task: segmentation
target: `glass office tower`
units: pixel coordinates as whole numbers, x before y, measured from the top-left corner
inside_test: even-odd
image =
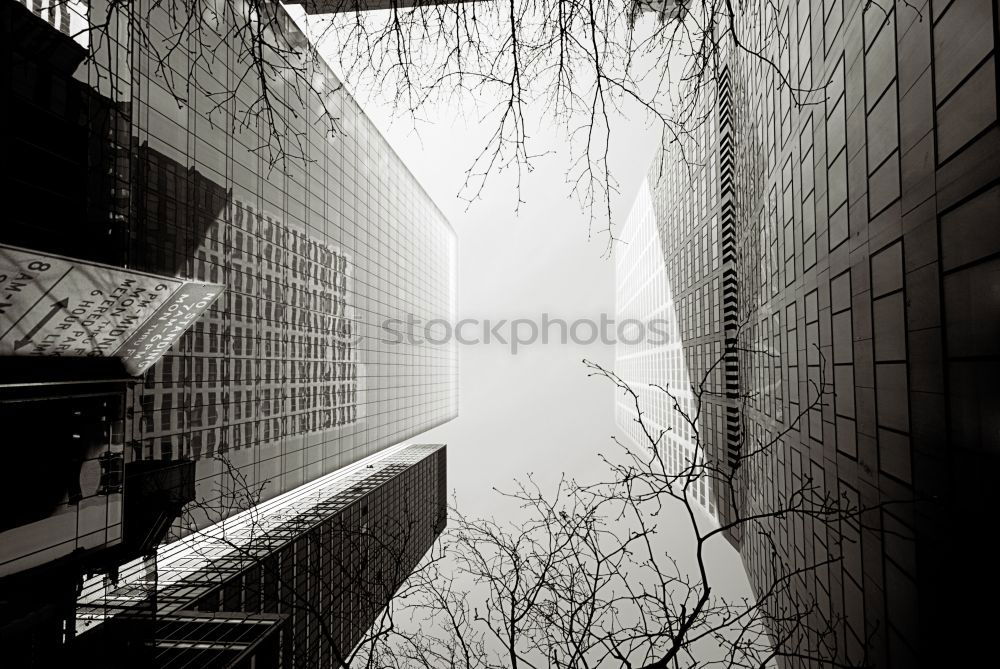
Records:
[[[79,600],[74,646],[84,657],[104,658],[103,666],[213,667],[232,666],[303,667],[342,666],[399,587],[403,584],[445,526],[447,514],[446,451],[444,445],[407,445],[392,447],[233,516],[219,524],[160,547],[155,558],[137,560],[122,567],[117,579],[95,578],[85,583]]]
[[[5,262],[67,263],[91,273],[118,272],[219,286],[222,292],[201,317],[182,324],[172,345],[155,351],[157,362],[135,380],[111,357],[11,357],[0,360],[2,415],[51,417],[46,461],[59,478],[35,508],[6,513],[0,526],[0,577],[37,583],[40,569],[65,593],[83,573],[114,572],[117,565],[241,510],[239,490],[254,490],[257,500],[267,500],[410,438],[457,415],[457,349],[399,342],[382,328],[389,319],[454,320],[457,241],[448,222],[280,4],[246,24],[241,3],[205,0],[196,36],[175,18],[189,3],[138,1],[108,18],[106,3],[4,2],[1,66],[6,67],[3,145],[18,168],[2,185],[10,216],[0,231],[0,255]],[[21,605],[0,606],[0,635],[26,639],[24,631],[40,629]],[[15,455],[4,489],[16,492],[24,471],[37,465],[37,452],[21,448]],[[251,25],[263,43],[260,60],[252,62],[233,27]],[[58,624],[36,638],[42,646],[61,634]],[[51,621],[67,615],[67,598],[61,596]],[[53,302],[52,319],[70,318],[61,302]],[[96,421],[82,432],[64,416]],[[25,423],[18,434],[30,439],[33,427]],[[89,296],[69,294],[70,305]],[[18,355],[42,347],[13,348]]]
[[[678,476],[690,471],[699,478],[691,489],[691,499],[711,517],[716,517],[716,503],[710,476],[703,475],[702,466],[714,467],[725,447],[725,366],[721,324],[721,260],[718,243],[720,228],[716,165],[709,163],[696,172],[697,187],[690,189],[677,170],[669,170],[661,177],[659,165],[669,165],[677,153],[661,154],[640,186],[630,214],[617,235],[623,243],[615,250],[616,319],[620,324],[630,319],[646,324],[646,336],[637,342],[619,340],[616,345],[615,372],[639,395],[646,431],[660,437],[668,474]],[[636,420],[636,405],[630,396],[622,394],[616,401],[616,424],[638,447],[649,447],[648,437]],[[704,136],[697,137],[705,147],[709,139],[707,124]],[[653,323],[663,336],[650,329]]]
[[[137,459],[189,458],[197,462],[199,494],[210,496],[224,467],[235,466],[248,481],[266,485],[265,496],[280,493],[456,416],[456,349],[393,343],[382,327],[387,320],[454,318],[455,236],[447,221],[321,58],[301,59],[314,91],[301,90],[302,82],[276,80],[274,91],[291,103],[280,127],[289,131],[280,148],[259,122],[247,128],[240,117],[262,91],[248,80],[235,84],[242,73],[232,46],[222,40],[199,45],[201,55],[212,53],[212,68],[196,63],[193,75],[235,90],[234,98],[221,105],[209,94],[213,83],[190,86],[191,103],[179,110],[165,79],[157,74],[154,54],[137,49],[132,101],[133,137],[138,149],[133,196],[137,223],[126,247],[134,267],[226,285],[225,294],[129,395],[134,417],[126,423],[126,435]],[[273,23],[286,41],[307,52],[306,38],[286,14]],[[149,30],[170,32],[169,15],[153,7],[147,16]],[[272,149],[287,152],[274,166],[266,163]],[[325,128],[325,110],[337,118],[339,128]]]

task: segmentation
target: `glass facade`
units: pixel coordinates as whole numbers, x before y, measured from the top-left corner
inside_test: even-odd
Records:
[[[85,394],[59,396],[51,393],[32,398],[0,396],[0,419],[6,427],[5,443],[10,444],[0,494],[0,577],[66,557],[71,554],[118,544],[122,533],[123,466],[122,407],[119,388],[93,384]],[[57,451],[62,457],[54,463],[41,452]]]
[[[296,80],[272,80],[270,94],[303,104],[277,108],[287,115],[280,126],[296,133],[281,139],[301,155],[270,166],[260,145],[277,141],[260,120],[246,125],[241,116],[262,91],[247,77],[230,43],[208,39],[173,69],[201,79],[197,83],[168,81],[155,65],[163,53],[137,48],[132,105],[132,136],[138,163],[131,196],[136,223],[128,241],[130,265],[224,284],[227,292],[150,373],[129,399],[134,412],[125,429],[136,459],[196,459],[199,497],[208,498],[220,488],[219,475],[232,463],[251,485],[265,484],[265,496],[280,493],[456,416],[456,349],[390,343],[381,325],[388,320],[453,318],[455,236],[447,221],[322,60],[302,58],[301,64],[341,127],[331,135],[322,108]],[[150,3],[148,30],[172,35],[169,13],[158,3]],[[306,39],[287,16],[276,18],[288,42]],[[236,93],[222,104],[209,94],[212,80]],[[181,88],[189,98],[184,106],[173,101]]]
[[[25,437],[66,439],[71,448],[53,448],[51,469],[60,472],[38,507],[7,514],[0,530],[0,578],[37,568],[58,570],[60,607],[71,601],[79,573],[106,570],[147,551],[165,535],[172,541],[242,509],[232,502],[242,488],[268,500],[393,446],[457,415],[457,352],[454,346],[402,343],[382,328],[389,319],[455,320],[456,238],[448,222],[324,61],[312,51],[304,32],[281,4],[267,20],[241,24],[234,12],[248,11],[241,2],[204,0],[195,29],[176,20],[191,4],[141,0],[108,17],[106,3],[4,3],[0,62],[11,73],[0,81],[8,95],[2,142],[18,169],[2,185],[10,214],[0,233],[4,245],[158,275],[220,284],[225,291],[148,372],[133,382],[103,359],[30,358],[32,391],[15,383],[0,393],[3,415],[16,415],[27,398],[54,422],[50,431],[23,424]],[[45,629],[24,643],[28,656],[62,638],[68,613],[53,608]],[[266,43],[260,62],[251,62],[233,30],[251,24]],[[0,606],[0,637],[28,640],[19,620],[24,608]],[[63,414],[95,416],[96,425],[76,433]],[[33,450],[16,456],[16,465],[39,466]],[[97,32],[78,34],[86,12]],[[83,395],[102,392],[99,411]],[[182,520],[172,521],[193,497]],[[87,437],[87,450],[72,440]]]
[[[287,667],[340,666],[445,527],[447,510],[446,451],[443,445],[410,445],[393,447],[231,517],[223,522],[160,548],[155,557],[123,565],[116,580],[95,577],[85,584],[78,604],[76,648],[109,658],[107,666],[206,666],[224,666],[256,656],[256,666]],[[142,647],[130,649],[121,637],[126,628],[137,634],[137,620],[149,624]],[[230,624],[227,634],[213,633],[221,618]]]
[[[674,475],[718,458],[726,436],[722,401],[725,396],[721,316],[718,179],[716,165],[710,163],[692,171],[659,169],[678,159],[678,151],[659,155],[639,190],[628,218],[618,234],[622,242],[616,252],[616,320],[620,323],[631,318],[646,324],[656,321],[664,323],[667,334],[662,343],[649,336],[634,344],[619,340],[616,346],[615,372],[639,395],[643,419],[652,436],[660,433],[669,473]],[[616,402],[616,424],[638,446],[648,446],[648,439],[636,420],[636,407],[632,397],[622,394]],[[709,477],[701,476],[692,490],[691,499],[711,517],[716,517],[716,505]],[[688,148],[705,147],[715,132],[714,116]]]

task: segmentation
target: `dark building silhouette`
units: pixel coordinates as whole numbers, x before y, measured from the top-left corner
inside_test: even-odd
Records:
[[[989,637],[989,617],[962,615],[995,595],[988,515],[997,467],[1000,408],[994,382],[1000,362],[1000,238],[994,221],[1000,220],[1000,127],[997,123],[996,35],[1000,12],[992,0],[879,3],[828,1],[783,2],[744,11],[738,21],[746,49],[762,53],[779,68],[730,44],[716,88],[705,93],[717,112],[699,142],[708,159],[695,184],[673,154],[653,162],[646,187],[655,209],[655,227],[680,322],[705,323],[708,334],[737,343],[736,361],[728,358],[720,393],[752,399],[731,402],[723,438],[718,415],[705,418],[710,447],[716,458],[790,430],[770,460],[739,471],[736,499],[715,499],[719,518],[776,507],[794,490],[807,485],[871,510],[857,521],[829,525],[808,519],[772,520],[766,529],[786,570],[835,561],[794,579],[794,599],[818,604],[817,629],[833,621],[837,632],[826,651],[840,662],[886,667],[959,665],[975,661],[976,645],[953,640]],[[752,584],[760,592],[770,585],[772,549],[764,536],[729,536],[742,555]],[[684,372],[693,378],[708,367],[699,329],[682,329]],[[717,228],[713,208],[698,206],[686,217],[670,195],[695,198],[703,185],[720,205]],[[720,257],[722,280],[716,283],[712,258]],[[810,103],[796,106],[789,85]],[[790,657],[785,666],[809,666]],[[621,266],[619,291],[628,275]],[[648,365],[635,374],[656,374]]]
[[[0,242],[107,264],[123,264],[125,254],[131,108],[128,101],[116,101],[74,76],[87,57],[87,48],[71,37],[70,16],[74,31],[84,19],[72,13],[70,1],[43,8],[39,2],[3,2],[2,15],[3,42],[2,47],[4,104],[0,110],[2,145],[10,170],[1,187],[5,206],[5,221]]]

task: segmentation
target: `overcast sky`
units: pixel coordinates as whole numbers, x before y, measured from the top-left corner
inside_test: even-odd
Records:
[[[458,317],[485,319],[539,318],[543,312],[570,321],[580,318],[600,319],[602,312],[614,317],[614,266],[607,256],[604,236],[588,242],[588,217],[570,197],[564,174],[568,163],[558,132],[538,133],[537,151],[552,149],[558,153],[540,158],[522,184],[520,213],[515,214],[516,192],[513,172],[491,177],[481,200],[468,205],[457,197],[467,169],[486,142],[491,126],[458,118],[453,110],[443,109],[438,122],[421,126],[417,135],[409,122],[390,119],[384,107],[365,101],[366,110],[454,226],[458,237]],[[449,478],[462,508],[471,513],[489,513],[496,499],[482,492],[492,486],[506,486],[512,478],[530,471],[549,481],[563,472],[579,476],[594,470],[596,451],[613,447],[609,439],[615,426],[611,382],[586,378],[583,357],[613,366],[614,347],[598,344],[583,346],[540,343],[511,354],[508,347],[500,344],[460,346],[460,417],[420,437],[449,444]],[[657,134],[643,123],[621,119],[617,124],[612,166],[625,194],[616,201],[616,219],[623,220],[652,155]]]

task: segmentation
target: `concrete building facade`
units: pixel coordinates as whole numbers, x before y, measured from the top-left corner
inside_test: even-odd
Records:
[[[992,0],[869,3],[858,0],[803,1],[754,4],[736,20],[741,49],[729,44],[716,84],[715,139],[709,139],[709,163],[718,164],[721,229],[707,257],[722,256],[722,325],[715,324],[711,299],[693,308],[737,354],[726,391],[738,400],[725,447],[740,465],[733,500],[715,499],[720,520],[784,505],[793,491],[808,487],[868,510],[856,519],[830,524],[804,518],[774,519],[756,536],[731,535],[756,590],[763,593],[775,579],[774,557],[786,572],[798,570],[787,604],[815,604],[814,629],[833,628],[833,636],[798,641],[840,662],[885,667],[942,666],[975,651],[945,640],[985,633],[985,620],[954,617],[992,589],[984,517],[996,468],[999,411],[994,382],[999,353],[1000,238],[994,232],[1000,218],[996,54],[1000,10]],[[694,268],[675,259],[685,245],[675,239],[690,227],[683,216],[666,212],[655,220],[664,264],[678,267],[666,290],[672,291],[710,273],[703,257]],[[648,180],[649,198],[670,194],[674,179],[694,193],[687,166],[668,160],[667,176]],[[740,453],[778,438],[772,457],[744,463]],[[697,368],[699,339],[682,334],[686,365]],[[791,657],[786,666],[808,665]]]

